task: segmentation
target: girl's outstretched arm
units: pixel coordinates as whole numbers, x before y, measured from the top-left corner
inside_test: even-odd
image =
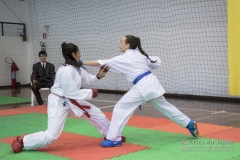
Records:
[[[87,61],[83,62],[83,65],[92,66],[99,66],[101,65],[97,62],[99,61]]]

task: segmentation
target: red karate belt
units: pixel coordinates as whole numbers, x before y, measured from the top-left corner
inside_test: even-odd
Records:
[[[68,99],[72,102],[71,103],[83,110],[85,115],[89,118],[91,117],[90,114],[84,109],[90,109],[90,106],[83,105],[79,104],[76,100],[72,99]]]
[[[90,106],[83,105],[79,104],[76,100],[68,98],[71,102],[73,104],[85,112],[84,113],[88,118],[92,117],[90,115],[85,109],[90,109]],[[52,92],[54,94],[62,98],[66,98],[63,96],[61,96],[56,94]]]

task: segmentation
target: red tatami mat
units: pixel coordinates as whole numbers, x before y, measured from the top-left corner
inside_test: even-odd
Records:
[[[9,109],[1,110],[0,112],[0,116],[6,116],[11,115],[22,114],[29,113],[25,111],[20,111],[14,108],[15,109]]]
[[[127,125],[130,126],[142,128],[150,128],[156,126],[163,125],[167,124],[172,123],[169,119],[158,118],[142,116],[135,115],[131,117],[128,122]],[[108,112],[104,112],[105,116],[106,115],[110,120],[111,118],[112,113]]]
[[[47,106],[43,105],[44,106],[38,106],[28,107],[14,108],[1,110],[0,115],[1,116],[5,116],[19,114],[31,113],[35,112],[40,113],[47,113]]]
[[[213,134],[211,133],[227,130],[233,128],[231,127],[221,126],[208,124],[198,123],[198,127],[200,134],[200,136],[204,136],[208,134]],[[150,129],[159,130],[169,132],[173,132],[183,134],[190,134],[188,130],[186,128],[182,127],[177,124],[172,122],[172,123],[167,124],[165,125],[161,125],[153,127],[148,128]]]
[[[135,152],[143,150],[147,148],[146,146],[135,145],[127,143],[124,143],[121,145],[125,147],[118,147],[104,148],[100,146],[100,142],[104,139],[100,138],[97,138],[75,134],[63,132],[57,141],[53,144],[48,147],[40,150],[44,152],[45,152],[59,156],[65,157],[70,159],[79,160],[93,160],[106,159],[119,156],[133,152]],[[11,144],[11,143],[14,139],[14,137],[9,138],[1,139],[0,141],[5,142]]]
[[[219,139],[224,140],[229,140],[237,142],[240,142],[240,128],[231,128],[231,129],[218,132],[217,132],[210,134],[204,136],[204,137],[211,138]]]

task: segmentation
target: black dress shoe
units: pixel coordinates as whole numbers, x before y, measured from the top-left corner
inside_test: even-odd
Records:
[[[37,104],[39,105],[43,105],[44,103],[44,101],[42,101]]]

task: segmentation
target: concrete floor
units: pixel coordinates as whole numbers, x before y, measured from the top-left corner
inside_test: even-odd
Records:
[[[219,125],[236,127],[240,128],[240,103],[222,102],[211,101],[193,100],[189,100],[177,98],[166,98],[168,102],[172,103],[174,105],[185,114],[192,119],[194,119],[202,123],[214,124]],[[120,99],[122,95],[120,94],[100,93],[98,97],[92,100],[88,101],[100,108],[103,112],[106,111],[111,112],[116,102]],[[31,92],[30,87],[21,87],[23,88],[13,90],[11,89],[0,89],[0,96],[4,96],[23,97],[30,98]],[[145,105],[143,105],[141,110],[137,109],[134,114],[136,115],[140,115],[163,118],[164,116],[153,108],[153,106],[148,103]],[[26,104],[16,105],[6,105],[0,106],[0,109],[14,108],[19,107],[31,107],[30,103]],[[44,93],[42,93],[42,97],[46,98],[49,93],[48,91],[44,91]],[[47,101],[44,103],[47,104]]]

